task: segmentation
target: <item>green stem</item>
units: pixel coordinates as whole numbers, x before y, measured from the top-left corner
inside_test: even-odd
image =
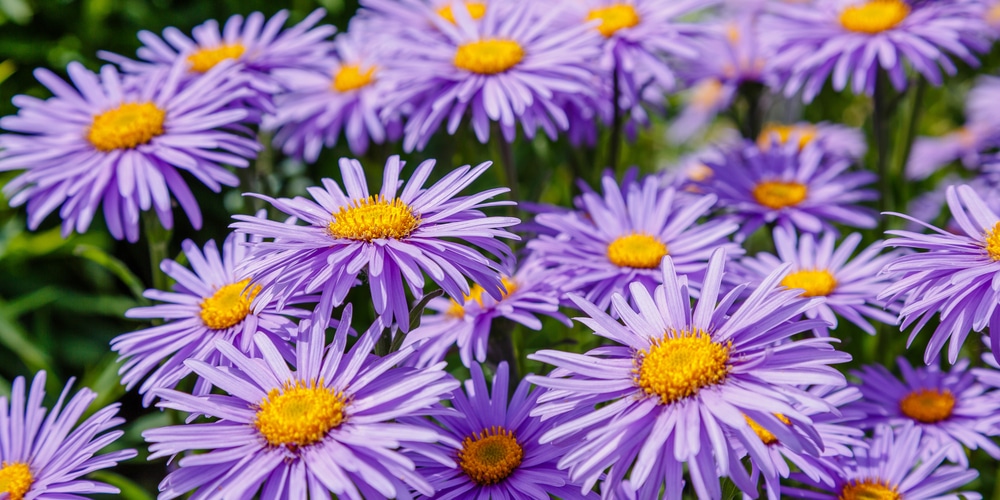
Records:
[[[613,112],[613,116],[611,132],[609,141],[609,158],[607,163],[609,168],[614,172],[618,172],[618,165],[620,145],[622,140],[623,126],[623,116],[620,104],[620,98],[621,94],[619,68],[616,62],[612,73],[613,81],[612,96]],[[599,166],[598,171],[602,170]]]
[[[510,198],[515,201],[521,201],[519,190],[519,181],[517,169],[514,158],[512,144],[506,141],[501,134],[498,138],[499,155],[504,171],[506,184],[510,190]],[[516,207],[511,207],[511,209],[516,212]]]
[[[169,245],[172,235],[172,230],[164,229],[155,211],[150,211],[142,212],[142,223],[148,246],[149,253],[152,287],[159,290],[169,290],[169,277],[161,270],[160,265],[162,261],[168,258]]]
[[[922,104],[928,82],[923,78],[919,78],[910,104],[906,127],[900,127],[900,134],[897,138],[897,146],[896,151],[898,155],[893,167],[894,183],[897,187],[896,206],[893,210],[904,210],[909,202],[909,184],[905,179],[905,170],[911,154],[913,143],[915,139],[922,111]]]
[[[873,101],[873,124],[874,140],[876,148],[876,168],[878,176],[878,188],[880,196],[878,200],[879,213],[894,209],[895,205],[892,194],[892,190],[889,151],[889,117],[891,110],[888,106],[888,77],[881,68],[877,76]],[[885,217],[879,217],[879,233],[883,234],[885,230]]]
[[[263,147],[251,167],[242,171],[244,178],[243,182],[245,191],[267,195],[272,195],[270,188],[270,178],[273,173],[275,156],[272,141],[272,133],[265,131],[259,131],[258,139]],[[252,211],[256,212],[265,207],[265,201],[255,197],[244,197],[250,202]]]
[[[512,321],[505,318],[496,318],[491,326],[487,355],[487,361],[494,366],[498,366],[500,362],[506,361],[509,365],[511,385],[515,386],[520,382],[522,374],[520,353],[515,337],[516,324]]]
[[[756,140],[763,128],[763,113],[760,103],[764,88],[762,84],[752,82],[741,85],[739,89],[740,96],[746,101],[746,114],[739,123],[742,134],[746,139]]]

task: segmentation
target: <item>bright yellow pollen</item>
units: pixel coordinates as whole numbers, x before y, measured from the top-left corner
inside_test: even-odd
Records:
[[[843,488],[837,500],[902,500],[903,496],[898,491],[897,486],[890,486],[888,481],[880,481],[876,479],[866,479],[862,480],[854,480],[847,483]]]
[[[1000,261],[1000,221],[998,221],[991,230],[987,230],[985,233],[985,246],[988,254],[993,261]]]
[[[470,17],[474,20],[480,19],[485,16],[487,5],[482,2],[469,1],[463,3]],[[452,24],[457,24],[451,4],[448,4],[438,9],[437,12],[440,16]]]
[[[341,424],[345,419],[346,398],[343,394],[325,386],[321,378],[318,383],[314,380],[307,382],[300,381],[286,382],[282,388],[272,389],[260,404],[253,424],[271,446],[285,446],[291,450],[320,441],[328,432]]]
[[[482,297],[485,292],[484,288],[477,284],[471,287],[469,294],[464,297],[466,303],[472,300],[478,303],[480,307],[484,306]],[[513,280],[503,276],[501,279],[504,289],[502,292],[502,299],[506,299],[517,290],[518,286]],[[458,318],[464,317],[465,313],[464,305],[452,299],[450,308],[445,314]]]
[[[19,462],[8,463],[5,460],[0,467],[0,493],[8,493],[8,500],[22,500],[24,496],[29,490],[33,482],[33,477],[27,464]]]
[[[237,59],[243,55],[245,51],[245,47],[239,43],[221,45],[214,48],[200,49],[188,56],[187,60],[191,65],[191,70],[198,73],[205,73],[221,62],[228,59]]]
[[[771,445],[777,443],[778,440],[774,434],[761,426],[755,421],[748,416],[744,414],[745,419],[751,428],[762,442],[766,445]],[[790,420],[779,412],[774,414],[783,424],[790,426],[791,424]]]
[[[659,339],[652,339],[653,344],[648,351],[640,350],[634,361],[637,367],[633,370],[635,383],[649,396],[659,397],[662,404],[669,404],[687,397],[694,396],[702,388],[721,383],[727,375],[729,370],[728,362],[731,342],[724,345],[713,342],[711,335],[699,329],[692,333],[685,330],[669,332]]]
[[[956,402],[952,393],[948,390],[941,391],[936,389],[920,389],[909,393],[899,403],[900,411],[908,417],[923,423],[936,423],[948,419],[951,415]]]
[[[644,233],[634,233],[619,237],[609,244],[606,251],[609,261],[617,266],[645,269],[654,269],[659,266],[664,256],[668,254],[668,247],[654,236]]]
[[[107,152],[118,149],[130,149],[148,143],[154,138],[164,133],[163,125],[165,120],[166,113],[151,102],[141,103],[124,103],[117,107],[95,116],[87,133],[87,139],[98,150]]]
[[[754,188],[752,194],[756,201],[760,204],[769,208],[777,210],[783,208],[797,205],[806,199],[808,192],[808,187],[798,182],[770,181],[764,181],[757,184]]]
[[[815,126],[809,125],[792,125],[768,124],[758,137],[757,143],[760,148],[767,151],[775,140],[780,145],[788,144],[791,139],[797,139],[798,147],[801,150],[816,138],[817,130]]]
[[[840,24],[849,31],[872,34],[883,32],[896,26],[904,20],[909,14],[911,9],[903,0],[868,0],[865,4],[849,6],[842,11],[840,17]]]
[[[460,468],[476,483],[480,485],[490,485],[498,483],[510,476],[522,462],[523,450],[512,432],[502,427],[495,426],[467,437],[462,441],[462,448],[458,453],[458,460]]]
[[[371,84],[374,80],[373,76],[376,70],[376,66],[371,66],[362,72],[360,65],[354,64],[342,65],[334,77],[332,88],[338,92],[343,93],[362,88]]]
[[[339,212],[332,214],[334,220],[328,224],[328,230],[333,237],[338,238],[370,242],[377,239],[393,239],[400,240],[409,236],[420,224],[420,219],[405,202],[397,198],[390,200],[380,196],[371,196],[365,199],[355,199],[348,206],[340,208]]]
[[[523,48],[516,41],[505,39],[486,39],[459,45],[453,61],[456,67],[475,73],[489,75],[505,72],[522,61],[525,55]]]
[[[633,27],[639,24],[641,18],[632,5],[624,4],[616,4],[605,7],[594,9],[589,12],[585,21],[600,20],[601,24],[597,26],[598,31],[605,37],[611,37],[619,30]]]
[[[803,270],[791,273],[784,277],[781,283],[785,287],[804,290],[802,297],[828,296],[833,292],[837,285],[837,281],[833,275],[827,270]]]
[[[250,279],[246,279],[239,282],[226,285],[220,288],[210,297],[204,299],[200,304],[201,308],[200,316],[204,324],[210,329],[219,330],[228,328],[236,325],[243,321],[250,311],[250,304],[262,288],[258,285],[248,288]]]

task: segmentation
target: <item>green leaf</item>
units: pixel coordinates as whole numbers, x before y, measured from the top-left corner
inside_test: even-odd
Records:
[[[48,354],[34,345],[27,332],[14,320],[15,316],[8,311],[6,303],[0,300],[0,343],[12,351],[31,371],[45,370],[49,373],[55,375],[52,366],[52,361]]]
[[[89,477],[95,480],[104,482],[113,485],[121,490],[118,498],[129,500],[154,500],[154,496],[148,492],[137,483],[119,474],[105,470],[90,473]]]
[[[95,365],[88,368],[82,379],[81,384],[91,389],[98,395],[87,410],[86,415],[89,415],[119,399],[125,392],[118,375],[118,371],[121,365],[117,362],[117,353],[108,353]]]
[[[77,245],[74,249],[73,254],[91,261],[101,266],[109,271],[121,280],[128,287],[130,291],[143,306],[149,303],[142,295],[145,289],[141,280],[120,260],[110,255],[102,249],[91,245]]]

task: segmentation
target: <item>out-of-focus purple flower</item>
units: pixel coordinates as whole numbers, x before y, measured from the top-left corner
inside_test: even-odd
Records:
[[[0,127],[15,133],[0,135],[0,171],[27,170],[3,186],[12,206],[27,205],[28,227],[35,230],[49,214],[59,208],[63,236],[87,230],[98,208],[102,207],[110,234],[119,240],[138,241],[140,211],[155,210],[165,228],[173,227],[171,193],[196,229],[201,229],[202,217],[196,200],[179,172],[184,170],[218,193],[222,185],[237,186],[239,178],[221,165],[246,167],[261,147],[240,125],[248,116],[248,111],[230,105],[249,93],[232,75],[234,69],[225,64],[208,72],[181,88],[184,66],[176,65],[158,79],[124,80],[114,67],[105,65],[97,76],[75,61],[67,67],[73,87],[46,69],[35,70],[35,77],[55,95],[45,100],[23,95],[13,98],[19,114],[0,119]]]
[[[924,193],[910,201],[907,212],[912,219],[907,221],[905,228],[911,231],[920,231],[923,226],[916,221],[932,223],[938,219],[946,205],[946,192],[949,187],[965,184],[974,190],[994,213],[1000,213],[1000,176],[992,174],[984,174],[971,179],[966,179],[953,175],[948,176],[941,180],[935,189]],[[950,215],[942,227],[949,232],[958,233],[962,231]]]
[[[743,416],[747,416],[793,451],[818,455],[822,447],[811,419],[794,405],[821,408],[828,405],[822,398],[796,387],[801,384],[845,386],[844,376],[829,365],[849,360],[851,356],[834,350],[828,337],[791,341],[792,336],[821,324],[820,320],[801,320],[801,314],[823,299],[801,297],[798,291],[785,289],[779,285],[788,268],[777,269],[738,306],[733,305],[748,284],[719,297],[726,252],[719,248],[711,256],[699,299],[693,309],[687,277],[678,276],[671,257],[662,260],[662,284],[653,291],[638,283],[631,286],[635,310],[617,293],[612,304],[623,324],[577,295],[573,300],[589,317],[578,319],[598,335],[615,342],[583,354],[543,350],[527,357],[557,367],[548,377],[531,376],[527,380],[550,390],[541,396],[533,415],[552,416],[582,408],[586,414],[554,427],[540,437],[543,443],[569,438],[577,442],[558,464],[570,468],[570,480],[583,481],[585,492],[603,477],[602,490],[613,493],[626,476],[641,498],[655,498],[664,487],[664,498],[680,498],[685,463],[696,494],[702,498],[721,498],[720,477],[729,477],[746,493],[753,496],[757,490],[740,463],[731,440],[737,440],[768,480],[776,481],[778,473],[765,446]],[[794,432],[775,414],[782,414],[798,432]]]
[[[854,162],[861,161],[867,150],[867,146],[861,130],[857,128],[823,122],[817,123],[800,122],[792,124],[784,124],[772,123],[765,125],[757,139],[757,146],[765,150],[775,146],[781,147],[796,143],[800,151],[808,147],[816,148],[823,154],[828,156],[845,158]]]

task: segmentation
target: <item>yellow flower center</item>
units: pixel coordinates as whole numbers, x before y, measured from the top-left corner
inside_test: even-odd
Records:
[[[753,197],[759,204],[775,210],[799,204],[806,199],[808,192],[808,188],[803,184],[797,182],[771,181],[764,181],[757,184],[754,188],[752,192]]]
[[[768,150],[773,141],[777,140],[778,144],[783,145],[788,143],[792,138],[796,138],[800,150],[802,149],[816,138],[817,132],[816,127],[811,125],[792,125],[768,124],[758,137],[757,144],[763,150]]]
[[[95,116],[87,133],[87,139],[98,150],[107,152],[118,149],[129,149],[148,143],[155,137],[162,135],[164,131],[163,125],[165,120],[166,113],[151,102],[141,103],[124,103],[117,107]]]
[[[476,283],[471,288],[469,294],[464,296],[466,302],[472,300],[478,303],[482,308],[483,304],[482,296],[485,292],[485,289]],[[506,299],[517,290],[517,284],[513,280],[503,276],[501,279],[504,289],[502,293],[502,299]],[[465,313],[464,305],[459,303],[451,298],[451,305],[446,314],[458,318],[464,317]]]
[[[936,389],[920,389],[909,393],[899,403],[900,411],[909,418],[924,423],[933,424],[948,419],[951,415],[955,405],[955,399],[952,393],[948,390],[941,391]]]
[[[246,279],[239,282],[227,285],[220,288],[210,297],[204,299],[201,303],[201,309],[200,316],[204,324],[210,329],[219,330],[228,328],[236,325],[243,321],[250,311],[250,304],[260,291],[262,286],[257,285],[247,288],[251,279]]]
[[[328,228],[331,235],[336,238],[347,239],[370,242],[377,239],[404,239],[420,226],[420,219],[405,202],[397,198],[389,200],[381,196],[371,196],[365,199],[358,199],[351,202],[348,206],[340,208],[339,212],[333,214],[333,221],[329,223]]]
[[[200,49],[189,55],[187,59],[191,66],[191,70],[198,73],[205,73],[221,62],[228,59],[237,59],[243,55],[245,51],[245,47],[239,43],[221,45],[214,48],[206,48]]]
[[[470,17],[474,20],[481,19],[485,15],[487,6],[484,2],[469,1],[464,3],[464,6]],[[457,24],[451,4],[448,4],[438,9],[437,12],[440,16],[452,24]]]
[[[985,233],[985,246],[988,254],[993,261],[1000,261],[1000,221],[998,221],[991,230],[987,230]]]
[[[498,483],[510,476],[522,462],[523,456],[523,450],[512,432],[502,427],[494,426],[481,432],[466,437],[462,443],[462,448],[458,453],[458,461],[461,468],[474,482],[480,485],[490,485]]]
[[[589,12],[586,21],[599,20],[602,22],[597,26],[598,31],[605,37],[612,37],[618,30],[629,28],[638,25],[641,19],[639,15],[633,6],[628,4],[615,4],[606,7],[594,9]]]
[[[648,351],[640,350],[635,360],[637,368],[632,371],[636,374],[635,382],[647,395],[659,397],[662,404],[669,404],[687,397],[694,396],[702,388],[717,384],[724,380],[729,370],[728,364],[731,342],[724,345],[713,342],[711,335],[699,329],[693,332],[683,331],[664,334],[662,338],[653,340],[653,344]]]
[[[827,296],[833,292],[837,285],[837,281],[833,275],[827,270],[803,270],[791,273],[784,277],[781,283],[784,287],[804,290],[802,297]]]
[[[986,22],[992,26],[1000,25],[1000,4],[996,4],[989,8],[985,15]]]
[[[360,65],[354,64],[348,65],[342,65],[335,75],[332,87],[338,92],[343,93],[362,88],[371,84],[374,80],[373,76],[376,70],[376,66],[371,66],[362,72]]]
[[[285,383],[282,388],[272,389],[260,404],[253,424],[271,446],[285,446],[292,449],[312,444],[324,438],[328,432],[341,424],[345,419],[346,398],[343,394],[325,386],[321,378],[318,383],[314,379],[308,382],[298,381]]]
[[[761,426],[755,421],[748,416],[744,414],[745,419],[751,428],[761,441],[766,445],[771,445],[777,443],[778,440],[774,434]],[[791,424],[790,420],[779,412],[774,414],[783,424],[790,426]]]
[[[8,500],[21,500],[30,488],[33,482],[33,477],[27,464],[19,462],[8,463],[5,460],[0,467],[0,493],[8,493]]]
[[[692,91],[692,104],[703,109],[708,109],[714,107],[719,101],[722,95],[723,86],[722,82],[714,78],[710,78],[699,83]]]
[[[516,41],[505,39],[486,39],[459,45],[453,61],[456,67],[478,74],[490,75],[505,72],[522,61],[525,55],[524,49]]]
[[[888,481],[879,481],[876,479],[866,479],[862,480],[854,480],[847,483],[843,488],[837,500],[902,500],[903,496],[898,491],[898,487],[889,485]]]
[[[668,247],[654,236],[644,233],[633,233],[619,237],[609,244],[606,251],[608,259],[614,264],[620,267],[627,267],[645,269],[654,269],[659,266],[664,256],[668,255]]]
[[[872,34],[883,32],[896,26],[904,20],[909,14],[911,9],[903,0],[869,0],[863,4],[846,7],[840,14],[840,24],[849,31]]]

